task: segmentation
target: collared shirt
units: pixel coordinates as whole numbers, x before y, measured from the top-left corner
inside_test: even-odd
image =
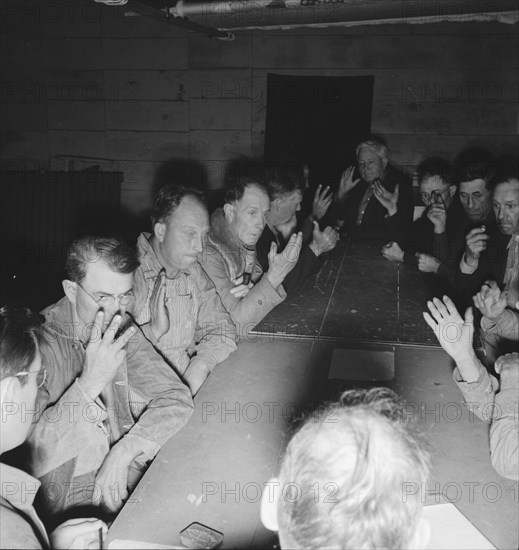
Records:
[[[33,549],[49,548],[50,544],[43,524],[36,514],[33,505],[35,496],[40,486],[39,481],[23,471],[0,462],[0,516],[1,520],[0,539],[0,548]]]
[[[217,293],[213,284],[197,262],[193,266],[180,272],[173,278],[166,278],[166,306],[169,318],[169,331],[155,342],[149,331],[144,331],[146,335],[172,366],[184,373],[194,353],[210,370],[236,349],[236,328]],[[136,272],[134,290],[136,295],[135,306],[133,313],[137,323],[144,328],[151,320],[150,301],[157,276],[163,268],[150,242],[150,234],[143,233],[139,236],[137,247],[141,266]]]

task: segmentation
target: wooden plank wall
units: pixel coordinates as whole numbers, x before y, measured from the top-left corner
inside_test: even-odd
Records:
[[[189,161],[201,165],[209,188],[222,186],[227,160],[262,154],[266,105],[266,76],[268,72],[301,75],[375,75],[375,86],[372,130],[387,138],[394,162],[412,168],[425,156],[437,154],[453,158],[465,145],[485,146],[497,155],[518,151],[518,25],[449,23],[268,31],[237,32],[235,42],[222,42],[142,18],[120,18],[120,11],[86,0],[77,2],[1,2],[2,44],[0,56],[2,83],[0,88],[2,169],[45,167],[75,169],[99,163],[103,169],[123,170],[122,204],[130,213],[139,214],[149,208],[157,169],[167,161]]]

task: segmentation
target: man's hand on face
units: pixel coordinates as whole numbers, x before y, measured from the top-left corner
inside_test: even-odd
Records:
[[[128,490],[127,485],[129,469],[134,457],[123,450],[121,450],[115,445],[109,452],[97,474],[95,480],[95,485],[94,498],[97,499],[97,505],[100,501],[109,512],[114,513],[119,511],[128,497]]]
[[[314,219],[319,220],[325,215],[328,209],[331,204],[333,198],[333,194],[330,190],[329,185],[322,191],[322,185],[319,185],[316,191],[313,202],[313,209],[312,214]]]
[[[434,227],[434,233],[440,234],[444,232],[446,228],[447,214],[446,210],[444,205],[439,203],[434,203],[428,208],[427,212],[427,216],[429,220],[433,223]]]
[[[170,326],[168,313],[165,300],[166,292],[166,274],[164,269],[162,269],[156,279],[150,299],[150,303],[149,307],[150,311],[150,327],[154,336],[157,341],[165,334],[168,332]]]
[[[467,235],[466,240],[465,261],[472,266],[476,266],[478,263],[482,252],[486,249],[489,236],[487,235],[485,226],[472,229]]]
[[[49,536],[51,547],[58,550],[73,549],[101,549],[101,540],[105,540],[108,534],[108,527],[104,522],[96,518],[77,518],[66,521],[57,527]],[[100,530],[103,532],[100,538]]]
[[[374,196],[387,211],[389,216],[392,216],[397,213],[398,209],[397,205],[399,196],[399,184],[396,184],[395,188],[393,192],[387,190],[377,178],[372,184]]]
[[[507,295],[506,291],[501,291],[499,287],[495,281],[488,280],[483,285],[479,292],[473,297],[474,305],[479,309],[483,316],[494,322],[498,320],[505,310],[507,305]]]
[[[277,245],[273,241],[268,255],[269,265],[267,276],[273,287],[276,288],[281,284],[286,276],[295,266],[299,258],[302,246],[302,233],[300,232],[291,236],[283,252],[277,254]]]
[[[339,239],[339,235],[336,230],[329,226],[322,231],[320,231],[319,224],[314,220],[313,239],[309,246],[317,257],[321,254],[330,251],[334,249]]]
[[[400,262],[404,261],[404,251],[400,247],[398,243],[394,241],[392,241],[384,245],[382,249],[382,253],[383,257],[389,261],[394,262]]]
[[[337,195],[338,200],[343,200],[346,195],[362,180],[359,178],[353,180],[353,175],[355,171],[355,166],[350,166],[342,174],[338,190]]]
[[[427,273],[437,273],[438,270],[441,264],[439,260],[433,256],[429,254],[421,253],[417,253],[417,264],[419,271]]]
[[[136,329],[132,325],[127,329],[116,339],[115,338],[123,318],[118,314],[114,316],[104,334],[101,336],[105,313],[101,310],[97,313],[91,329],[90,338],[86,350],[85,360],[79,382],[81,386],[91,399],[95,400],[106,386],[113,379],[119,366],[125,358],[126,353],[124,348]]]

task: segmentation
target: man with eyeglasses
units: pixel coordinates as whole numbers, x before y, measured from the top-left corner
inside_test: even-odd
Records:
[[[400,235],[399,242],[390,242],[382,248],[382,255],[390,261],[404,262],[417,267],[421,272],[436,274],[452,283],[454,279],[455,265],[448,262],[448,258],[443,254],[443,250],[439,245],[439,236],[444,234],[453,235],[457,230],[462,213],[461,207],[456,196],[457,188],[453,180],[453,169],[449,162],[439,157],[432,157],[423,161],[417,168],[417,174],[419,185],[420,197],[426,208],[422,216],[414,222],[411,230],[406,234],[401,227],[395,226],[394,230],[395,234]],[[437,280],[426,275],[428,284],[435,293],[438,285]],[[443,293],[450,289],[446,288],[439,289]]]
[[[62,282],[66,297],[44,310],[45,320],[44,333],[47,344],[41,351],[48,370],[48,380],[38,394],[38,421],[30,437],[30,467],[33,474],[41,480],[43,491],[43,510],[53,521],[61,514],[76,513],[73,509],[79,506],[101,506],[108,515],[119,510],[145,469],[166,441],[186,424],[193,410],[192,398],[188,387],[184,385],[131,320],[126,311],[133,299],[133,277],[139,263],[135,252],[119,239],[86,237],[73,242],[67,256],[67,279]]]
[[[40,485],[39,481],[23,471],[4,462],[7,453],[24,443],[30,431],[34,414],[38,389],[42,387],[46,380],[46,370],[42,363],[40,352],[41,336],[41,317],[27,308],[5,306],[0,309],[0,404],[2,412],[2,420],[0,424],[0,453],[2,457],[0,464],[0,516],[1,520],[0,539],[0,548],[55,548],[59,549],[76,548],[101,548],[100,542],[107,534],[107,524],[96,518],[79,518],[63,523],[48,535],[33,506],[33,502]]]

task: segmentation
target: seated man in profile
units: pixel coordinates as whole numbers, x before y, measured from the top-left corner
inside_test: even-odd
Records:
[[[430,534],[429,522],[422,516],[422,497],[416,489],[426,483],[429,469],[429,457],[422,438],[411,425],[403,404],[392,391],[384,388],[345,392],[338,403],[333,403],[307,419],[289,443],[282,461],[278,478],[270,480],[263,493],[261,515],[264,526],[278,532],[281,549],[325,548],[346,549],[370,548],[374,549],[425,548]]]
[[[488,373],[475,354],[473,347],[474,320],[472,308],[468,308],[463,319],[450,299],[445,295],[442,301],[436,298],[428,303],[429,312],[424,313],[425,321],[435,333],[440,344],[456,363],[453,377],[471,411],[483,420],[490,423],[490,454],[492,465],[501,476],[516,480],[519,480],[519,420],[517,414],[517,405],[519,398],[519,353],[506,354],[498,358],[494,366],[496,373],[501,377],[499,381]]]
[[[117,512],[149,463],[165,443],[186,424],[192,413],[193,405],[189,390],[169,367],[131,320],[126,311],[133,299],[134,273],[139,265],[135,252],[118,238],[85,237],[72,243],[67,256],[67,279],[62,282],[66,297],[44,310],[45,319],[44,334],[46,345],[42,347],[42,357],[48,373],[47,383],[41,388],[38,397],[39,418],[30,437],[30,470],[42,483],[45,515],[76,514],[76,508],[101,505],[110,513]]]
[[[282,284],[286,276],[295,267],[301,248],[302,234],[295,234],[290,237],[285,254],[278,253],[276,244],[272,243],[269,255],[269,270],[264,272],[256,257],[256,244],[263,231],[270,206],[270,201],[267,190],[258,182],[247,177],[242,177],[227,187],[224,207],[216,210],[211,217],[211,229],[207,237],[200,263],[209,277],[213,282],[220,297],[236,326],[239,334],[244,336],[258,323],[263,319],[270,310],[285,299],[286,294]]]
[[[356,167],[350,166],[343,173],[333,206],[332,214],[339,225],[352,230],[361,237],[389,240],[397,240],[399,236],[393,233],[393,228],[396,224],[403,229],[404,234],[408,234],[413,218],[412,183],[410,178],[389,163],[388,150],[384,143],[373,139],[359,143],[356,151],[357,163],[360,177],[354,178]]]
[[[46,381],[46,368],[43,366],[39,349],[41,340],[41,318],[26,307],[0,307],[0,404],[2,411],[2,421],[0,427],[0,454],[3,454],[23,444],[30,431],[35,409],[38,390]],[[39,481],[21,470],[0,462],[0,516],[1,520],[0,539],[0,548],[33,549],[50,548],[63,549],[74,548],[78,549],[101,548],[99,542],[107,533],[107,525],[95,518],[84,518],[67,521],[55,529],[48,537],[43,525],[35,511],[32,503],[40,485]]]
[[[270,198],[270,209],[266,216],[266,224],[257,245],[257,255],[259,263],[264,271],[269,271],[269,257],[275,243],[278,253],[284,252],[291,237],[297,229],[297,218],[296,213],[300,211],[303,194],[303,181],[300,173],[283,164],[268,168],[265,172],[266,184]],[[319,258],[322,254],[335,248],[339,237],[337,232],[329,226],[321,231],[318,222],[314,220],[309,244],[304,244],[295,267],[284,277],[283,286],[288,295],[317,273],[322,264]]]
[[[236,328],[217,293],[213,284],[198,262],[209,228],[209,216],[202,194],[195,189],[183,186],[167,185],[160,189],[155,200],[152,216],[153,233],[140,233],[137,244],[140,266],[137,270],[135,280],[135,301],[132,313],[148,339],[188,385],[193,395],[197,393],[215,365],[227,358],[236,348]]]

